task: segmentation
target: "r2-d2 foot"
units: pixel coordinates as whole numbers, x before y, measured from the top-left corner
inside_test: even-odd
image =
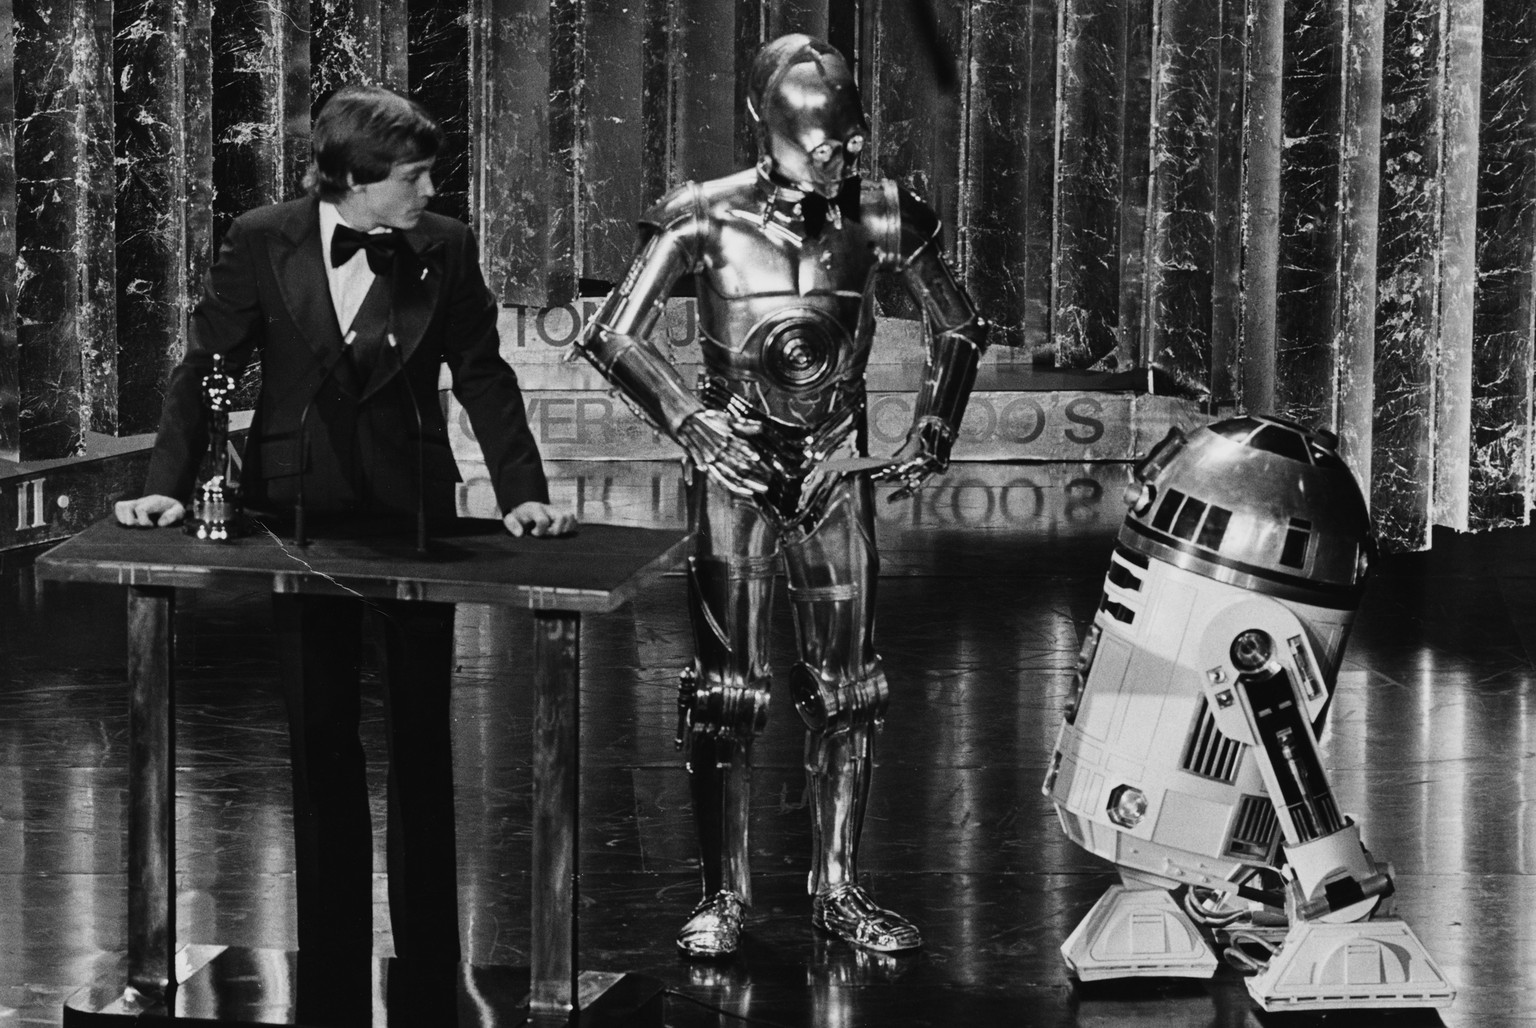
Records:
[[[1250,995],[1265,1010],[1448,1006],[1456,994],[1406,923],[1388,915],[1392,876],[1370,859],[1354,822],[1339,812],[1317,750],[1317,737],[1374,551],[1366,504],[1332,437],[1276,418],[1239,416],[1184,435],[1176,429],[1138,465],[1098,612],[1082,643],[1074,685],[1043,791],[1053,801],[1070,840],[1118,865],[1124,885],[1111,888],[1062,946],[1067,965],[1081,980],[1136,976],[1209,976],[1217,966],[1200,923],[1227,932],[1247,971]],[[1217,901],[1176,904],[1166,891],[1183,886]],[[1249,910],[1261,911],[1264,930],[1241,930]]]

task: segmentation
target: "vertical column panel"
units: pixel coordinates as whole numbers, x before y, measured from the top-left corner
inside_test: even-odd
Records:
[[[643,204],[648,206],[679,181],[677,136],[680,127],[677,123],[679,85],[685,56],[680,49],[682,34],[677,4],[672,0],[646,0],[644,33],[641,45],[641,115],[640,188]]]
[[[678,60],[675,84],[675,127],[676,181],[721,177],[738,169],[736,119],[749,117],[736,106],[737,48],[724,42],[736,39],[735,18],[736,3],[724,3],[719,0],[674,0]]]
[[[1147,246],[1146,364],[1168,373],[1184,389],[1196,394],[1208,393],[1215,234],[1218,101],[1222,24],[1220,7],[1203,0],[1164,0],[1158,5],[1157,40],[1155,55],[1151,210]]]
[[[312,67],[311,0],[269,0],[275,15],[273,22],[277,36],[276,44],[281,76],[280,97],[280,133],[281,145],[276,200],[287,200],[302,194],[302,179],[310,162],[310,144],[313,96],[311,85]]]
[[[1330,427],[1334,405],[1335,323],[1338,307],[1340,219],[1339,214],[1343,84],[1344,6],[1336,0],[1290,0],[1286,8],[1287,24],[1281,108],[1285,144],[1281,152],[1276,328],[1275,411],[1304,423]]]
[[[578,186],[586,174],[584,89],[586,0],[569,0],[551,5],[549,25],[550,66],[548,128],[551,218],[549,229],[551,256],[547,277],[547,304],[566,303],[578,294],[578,280],[582,259],[581,248],[585,240],[583,203]]]
[[[1015,5],[974,5],[964,64],[967,69],[967,159],[961,170],[968,251],[964,281],[979,310],[991,321],[994,342],[1022,348],[1018,356],[1027,359],[1048,350],[1052,192],[1052,129],[1055,118],[1055,8],[1045,0],[1033,0]]]
[[[77,177],[80,199],[78,214],[82,282],[78,329],[78,351],[82,367],[82,388],[87,426],[108,434],[119,430],[119,345],[116,315],[116,291],[114,125],[113,27],[114,7],[113,0],[92,0],[74,7],[77,87],[76,132],[82,146]]]
[[[1433,481],[1435,391],[1434,372],[1438,355],[1439,318],[1437,309],[1440,242],[1442,116],[1440,19],[1442,0],[1393,0],[1385,14],[1384,45],[1381,197],[1379,223],[1372,506],[1379,537],[1388,548],[1421,549],[1428,545]]]
[[[866,54],[870,59],[868,93],[864,96],[872,131],[871,173],[897,179],[933,205],[945,225],[945,247],[964,274],[966,266],[965,216],[960,207],[960,169],[965,161],[961,126],[969,120],[968,96],[959,92],[956,64],[965,29],[963,5],[947,5],[937,10],[914,4],[878,4],[872,11],[873,24]],[[882,281],[875,296],[886,316],[916,318],[920,314],[916,303],[896,281]]]
[[[382,57],[384,46],[381,5],[393,5],[390,0],[312,0],[310,57],[312,86],[317,103],[342,85],[362,83],[372,85],[383,84]]]
[[[184,0],[182,83],[182,107],[184,182],[186,200],[184,253],[186,289],[178,334],[181,345],[167,347],[160,355],[162,367],[161,379],[165,380],[182,355],[190,309],[201,294],[202,284],[213,255],[215,190],[213,175],[213,0]]]
[[[470,0],[409,0],[408,57],[407,77],[409,92],[438,119],[445,137],[433,171],[437,194],[429,205],[433,211],[468,222],[470,215],[469,59],[470,47],[469,29],[471,8]],[[567,2],[555,6],[578,6]]]
[[[82,272],[80,249],[80,169],[84,151],[78,136],[79,76],[91,72],[75,60],[77,12],[87,7],[87,0],[36,0],[15,8],[15,41],[17,209],[17,337],[19,376],[19,452],[22,460],[61,458],[83,451],[85,416],[79,332]]]
[[[565,215],[551,184],[550,143],[551,41],[549,4],[544,0],[480,0],[476,25],[474,96],[476,161],[475,216],[488,283],[504,302],[537,306],[546,302],[554,255],[551,226]]]
[[[177,352],[187,294],[188,204],[185,185],[187,166],[184,150],[182,56],[185,48],[184,9],[181,0],[137,0],[116,5],[114,70],[118,87],[115,148],[118,161],[117,202],[117,252],[120,259],[116,287],[120,427],[125,431],[153,431],[170,369],[164,355]]]
[[[1533,498],[1531,456],[1533,349],[1536,345],[1536,4],[1484,4],[1480,160],[1477,205],[1477,276],[1472,346],[1473,370],[1469,525],[1477,529],[1527,523]]]
[[[1212,306],[1208,357],[1205,381],[1215,402],[1230,405],[1236,394],[1237,359],[1242,312],[1242,248],[1245,205],[1243,156],[1245,147],[1245,88],[1249,34],[1246,0],[1222,0],[1216,83],[1215,158],[1213,162],[1214,218],[1212,248]]]
[[[1054,294],[1052,333],[1059,367],[1129,369],[1139,352],[1143,241],[1146,211],[1146,165],[1150,99],[1150,0],[1068,0],[1061,8],[1056,139]]]
[[[1460,530],[1468,528],[1473,364],[1473,302],[1477,271],[1475,245],[1477,206],[1477,183],[1483,0],[1455,0],[1444,6],[1445,57],[1441,87],[1444,93],[1443,194],[1440,291],[1440,352],[1437,371],[1434,523]]]
[[[11,0],[0,0],[0,268],[18,268],[16,220],[17,215],[16,142],[16,96],[15,25]],[[17,278],[16,274],[0,274],[0,459],[19,460],[19,399],[20,377],[16,319]]]
[[[1282,74],[1284,61],[1285,0],[1251,0],[1249,7],[1249,40],[1245,78],[1244,179],[1245,208],[1242,223],[1242,308],[1240,345],[1232,355],[1235,365],[1233,372],[1234,398],[1239,409],[1266,413],[1275,410],[1277,283],[1279,271],[1279,218],[1284,131]]]
[[[219,184],[214,197],[213,245],[215,249],[230,220],[249,209],[276,201],[283,193],[283,78],[281,10],[274,8],[273,0],[219,0],[217,15],[211,19],[212,179]]]
[[[583,278],[614,282],[621,278],[633,252],[635,219],[656,198],[643,193],[644,176],[635,174],[636,158],[643,152],[646,14],[643,4],[594,5],[589,9],[585,35],[587,67],[593,70],[585,76],[586,101],[585,174],[578,184],[584,222],[583,261],[578,273]]]
[[[1355,0],[1349,5],[1346,56],[1342,186],[1342,226],[1337,329],[1338,379],[1336,417],[1341,453],[1369,495],[1372,470],[1372,446],[1375,397],[1375,324],[1377,281],[1378,215],[1380,200],[1384,0]]]

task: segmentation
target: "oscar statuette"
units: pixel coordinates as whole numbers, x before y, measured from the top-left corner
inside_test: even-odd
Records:
[[[185,523],[186,532],[200,539],[223,542],[247,534],[249,527],[240,508],[237,486],[230,481],[230,456],[228,452],[229,418],[236,383],[223,367],[223,355],[214,354],[212,367],[202,380],[203,400],[209,416],[209,443],[203,469],[205,476],[195,491],[190,514]]]

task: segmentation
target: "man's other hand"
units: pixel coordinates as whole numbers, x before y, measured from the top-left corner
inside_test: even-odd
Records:
[[[504,525],[512,536],[519,537],[528,534],[538,537],[569,535],[576,528],[577,520],[574,514],[557,510],[549,505],[534,501],[529,501],[519,505],[504,517]]]
[[[115,516],[121,525],[133,527],[168,527],[181,521],[186,513],[182,503],[164,495],[149,495],[137,499],[116,501],[114,509]]]

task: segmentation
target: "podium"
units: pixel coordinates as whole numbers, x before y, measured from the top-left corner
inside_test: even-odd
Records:
[[[173,1024],[300,1025],[295,978],[305,970],[291,951],[175,945],[174,690],[173,614],[178,590],[222,588],[523,607],[532,610],[535,701],[532,759],[534,795],[530,967],[460,966],[456,981],[443,986],[440,1014],[425,1022],[419,1010],[389,1017],[389,1000],[372,1000],[372,1024],[457,1024],[462,1028],[514,1025],[661,1025],[662,983],[640,975],[580,970],[578,956],[579,639],[581,614],[612,611],[681,560],[687,538],[677,531],[584,524],[569,538],[512,538],[497,521],[460,521],[434,535],[425,553],[416,552],[411,530],[314,539],[304,548],[258,521],[254,533],[236,541],[210,544],[173,529],[124,528],[109,519],[96,524],[39,557],[34,567],[43,580],[115,584],[126,587],[128,612],[127,682],[129,695],[128,926],[126,979],[87,984],[65,1002],[64,1025]],[[377,961],[375,989],[388,996],[391,961]]]

